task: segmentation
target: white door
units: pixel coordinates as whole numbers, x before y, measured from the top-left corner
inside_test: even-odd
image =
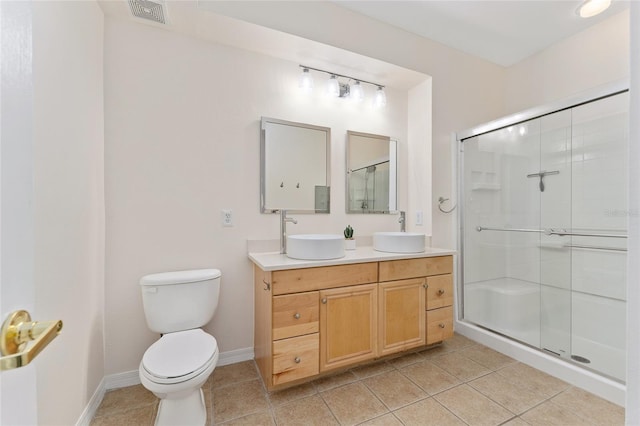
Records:
[[[25,309],[33,313],[35,295],[33,277],[33,238],[32,183],[33,179],[32,128],[33,91],[32,84],[31,2],[0,2],[0,300],[0,322],[14,310]],[[0,373],[0,425],[37,425],[36,370],[32,364],[21,368]]]

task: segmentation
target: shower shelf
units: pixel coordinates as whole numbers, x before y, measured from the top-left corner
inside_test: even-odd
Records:
[[[472,186],[471,190],[474,191],[497,191],[501,190],[501,186],[500,184],[488,183],[473,183]]]

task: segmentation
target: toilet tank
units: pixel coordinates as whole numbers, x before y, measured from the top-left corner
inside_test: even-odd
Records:
[[[216,269],[201,269],[150,274],[141,278],[140,283],[142,294],[143,306],[148,327],[153,331],[159,333],[169,333],[202,327],[210,321],[214,314],[218,304],[220,286],[221,272]]]

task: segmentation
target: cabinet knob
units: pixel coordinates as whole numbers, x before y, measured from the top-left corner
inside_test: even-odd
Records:
[[[445,324],[444,323],[440,323],[439,326],[440,328],[444,329],[445,328]]]
[[[295,360],[295,363],[299,364],[301,361],[300,357],[295,357],[294,362]]]
[[[324,298],[321,300],[323,304],[326,304],[327,302],[327,298]]]
[[[443,289],[439,289],[437,293],[439,295],[443,295],[445,292],[445,290]]]
[[[300,319],[301,316],[300,313],[295,313],[294,316],[295,319]]]
[[[426,284],[421,285],[423,286],[423,288],[427,289],[428,288],[428,284],[424,283]]]

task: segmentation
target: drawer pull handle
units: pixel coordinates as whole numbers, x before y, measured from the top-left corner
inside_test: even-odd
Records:
[[[327,298],[323,298],[322,301],[323,304],[326,304],[327,302]]]
[[[440,323],[439,326],[440,328],[444,329],[445,328],[445,324],[444,323]]]
[[[443,295],[445,292],[445,290],[443,289],[439,289],[437,293],[439,295]]]
[[[301,362],[301,358],[299,357],[295,357],[294,362],[295,360],[295,363],[299,364]]]
[[[294,316],[295,319],[300,319],[301,316],[300,313],[295,313]]]

